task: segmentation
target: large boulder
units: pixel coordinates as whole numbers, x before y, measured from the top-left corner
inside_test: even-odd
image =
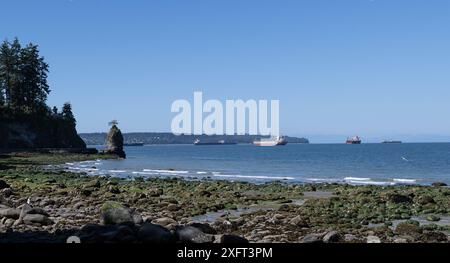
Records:
[[[396,228],[395,229],[395,233],[399,235],[405,235],[415,237],[421,234],[422,232],[419,222],[411,220],[409,220],[398,224]]]
[[[391,193],[387,195],[387,201],[389,201],[396,204],[403,203],[411,203],[412,201],[412,200],[409,196],[393,193]]]
[[[176,235],[179,241],[183,243],[212,243],[214,240],[214,236],[210,234],[206,234],[199,229],[195,227],[191,226],[186,226],[182,227],[179,227],[175,232]]]
[[[322,235],[318,234],[308,234],[302,238],[301,241],[303,243],[322,243]]]
[[[22,219],[24,223],[28,225],[30,224],[49,225],[53,224],[54,222],[46,216],[41,214],[26,214]]]
[[[101,218],[104,225],[111,225],[128,224],[132,225],[137,224],[139,225],[143,223],[142,216],[134,210],[124,206],[120,203],[112,201],[108,201],[110,202],[105,202],[102,206],[100,210],[101,214]]]
[[[175,239],[172,233],[167,229],[159,225],[157,225],[150,223],[144,223],[140,228],[138,231],[137,235],[139,240],[143,242],[156,243],[170,243],[175,241]]]
[[[342,237],[340,233],[336,231],[329,231],[323,238],[323,242],[328,243],[338,242],[341,241]]]
[[[21,211],[19,209],[11,208],[2,208],[4,209],[0,209],[0,218],[4,217],[8,218],[17,219],[19,218],[20,214]]]
[[[107,202],[102,206],[101,210],[101,213],[102,221],[104,225],[108,225],[129,224],[134,224],[134,220],[133,215],[130,209],[123,206],[119,203],[115,202]]]
[[[106,153],[118,155],[121,158],[126,158],[126,155],[123,149],[124,139],[122,134],[119,128],[114,124],[113,124],[107,136],[106,143]]]

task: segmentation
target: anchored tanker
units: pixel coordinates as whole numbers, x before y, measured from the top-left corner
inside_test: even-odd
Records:
[[[355,137],[347,138],[346,143],[347,144],[361,144],[361,140],[359,136],[353,136]]]
[[[287,140],[282,136],[277,136],[277,137],[265,139],[261,139],[253,142],[254,145],[259,146],[278,146],[285,145],[287,144]]]

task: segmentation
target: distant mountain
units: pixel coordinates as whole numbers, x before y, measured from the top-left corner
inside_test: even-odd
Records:
[[[197,138],[201,141],[215,141],[224,140],[228,142],[243,143],[252,143],[253,141],[265,137],[258,135],[186,135],[181,135],[177,136],[171,133],[159,132],[144,132],[140,133],[124,133],[124,143],[127,144],[139,143],[150,144],[192,144]],[[87,145],[104,145],[106,138],[106,133],[79,133],[80,137],[84,140]],[[308,139],[304,138],[292,137],[286,136],[288,143],[309,143]]]

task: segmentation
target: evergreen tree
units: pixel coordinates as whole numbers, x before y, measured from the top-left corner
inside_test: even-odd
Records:
[[[58,115],[58,109],[55,105],[52,109],[53,116],[54,114],[55,116]]]
[[[46,107],[45,102],[50,91],[47,81],[48,65],[44,60],[44,58],[39,56],[38,46],[30,44],[23,48],[17,38],[11,43],[4,41],[0,47],[0,105],[5,105],[15,111],[24,112],[42,112],[42,109]]]
[[[25,48],[21,49],[20,58],[21,91],[21,95],[22,101],[21,105],[24,111],[29,112],[34,112],[43,107],[45,107],[45,102],[50,91],[47,81],[48,64],[45,63],[43,58],[39,56],[39,52],[36,45],[29,44]]]
[[[11,108],[15,108],[19,102],[19,93],[19,53],[21,49],[20,44],[17,37],[12,44],[7,41],[3,42],[0,48],[0,92],[3,97],[2,101],[6,106]]]
[[[70,123],[74,125],[76,125],[76,121],[72,111],[72,107],[70,103],[68,102],[67,102],[63,105],[62,112],[63,119]]]

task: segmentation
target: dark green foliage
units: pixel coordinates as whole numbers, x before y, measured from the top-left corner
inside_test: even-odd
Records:
[[[17,38],[11,43],[4,41],[1,46],[0,51],[0,105],[11,109],[15,112],[36,112],[46,107],[45,102],[50,91],[47,81],[48,65],[44,60],[44,58],[39,55],[38,46],[32,44],[22,47]]]
[[[23,47],[17,38],[12,42],[4,41],[0,46],[0,148],[85,148],[85,144],[77,134],[75,128],[76,122],[70,103],[65,103],[60,114],[56,107],[51,108],[46,105],[47,96],[51,92],[47,81],[48,65],[39,54],[38,46],[31,43]]]
[[[63,106],[62,111],[62,115],[63,119],[67,121],[69,123],[75,126],[76,125],[76,121],[72,111],[72,108],[70,103],[66,102]]]

